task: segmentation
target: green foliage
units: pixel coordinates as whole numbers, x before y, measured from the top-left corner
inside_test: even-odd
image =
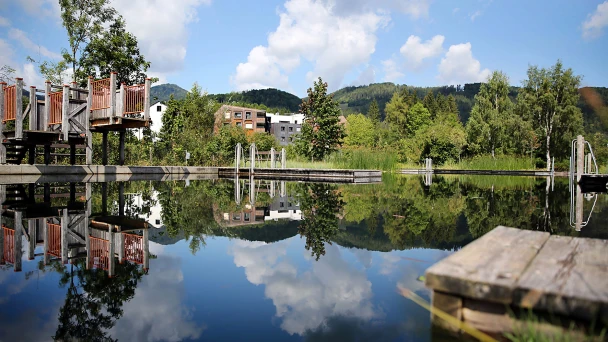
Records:
[[[279,148],[279,144],[274,135],[267,133],[257,132],[252,134],[249,139],[249,143],[255,143],[257,150],[262,151],[269,151],[273,148],[277,149]]]
[[[375,126],[372,120],[362,114],[352,114],[347,117],[347,122],[346,129],[347,135],[344,141],[346,146],[354,146],[373,147],[376,140]]]
[[[300,111],[305,115],[306,119],[302,126],[302,132],[299,136],[297,148],[298,147],[302,155],[318,160],[322,159],[327,155],[332,154],[342,142],[345,136],[344,128],[340,123],[340,111],[337,103],[327,93],[327,84],[320,78],[314,83],[314,87],[308,89],[308,95],[307,99],[303,101],[300,107]]]
[[[336,168],[345,169],[353,169],[376,170],[393,171],[397,169],[398,159],[394,150],[388,149],[387,150],[363,148],[345,148],[331,155],[328,159],[329,164]]]
[[[404,142],[404,148],[409,161],[420,161],[425,158],[432,158],[435,164],[440,165],[446,162],[459,160],[464,147],[466,143],[466,137],[464,129],[460,123],[450,120],[436,120],[432,124],[417,131],[413,139]]]
[[[166,102],[170,100],[172,95],[174,100],[181,100],[185,98],[187,94],[187,91],[177,85],[167,83],[169,84],[164,84],[158,85],[151,87],[150,94],[152,101]]]
[[[368,111],[367,116],[372,123],[373,123],[374,127],[378,126],[380,122],[380,112],[377,101],[373,99],[369,107]]]
[[[538,135],[544,138],[546,157],[546,166],[549,171],[552,155],[558,158],[568,156],[570,143],[574,136],[582,131],[582,116],[581,111],[577,106],[579,99],[578,88],[581,80],[581,76],[574,75],[572,69],[564,69],[563,64],[558,60],[556,64],[548,69],[531,66],[528,70],[528,79],[524,81],[523,86],[518,97],[519,110],[522,116],[530,120]]]
[[[227,165],[234,161],[234,149],[237,144],[241,143],[244,150],[248,150],[248,142],[246,134],[243,128],[229,125],[221,127],[218,133],[211,140],[206,147],[206,156],[212,161],[211,165]]]
[[[290,113],[298,112],[299,105],[303,101],[298,97],[282,90],[272,89],[256,89],[243,92],[211,95],[212,98],[221,103],[226,104],[238,105],[243,104],[255,104],[264,106],[264,108],[253,107],[260,109],[265,109],[269,112]]]
[[[8,65],[2,65],[2,67],[0,67],[0,82],[4,82],[8,84],[10,84],[14,81],[13,79],[15,71],[15,69]]]

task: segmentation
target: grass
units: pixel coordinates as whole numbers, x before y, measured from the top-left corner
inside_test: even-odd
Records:
[[[510,156],[497,156],[494,158],[490,156],[479,156],[467,159],[464,159],[459,162],[448,162],[442,165],[433,164],[433,168],[442,169],[467,170],[506,170],[510,171],[529,170],[537,170],[532,160],[526,157]],[[402,163],[398,166],[403,169],[423,169],[424,165],[421,163]]]
[[[323,161],[312,161],[301,159],[293,159],[287,160],[287,168],[294,168],[327,169],[367,169],[389,171],[393,171],[399,168],[396,154],[388,151],[360,149],[344,149],[329,156]]]

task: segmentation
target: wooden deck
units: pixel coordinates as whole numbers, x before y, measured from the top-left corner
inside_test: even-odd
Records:
[[[595,324],[595,328],[608,326],[608,240],[552,236],[546,232],[531,231],[499,226],[487,234],[426,270],[426,286],[433,290],[433,306],[480,330],[492,333],[500,333],[513,330],[520,324],[513,313],[529,310],[542,317],[560,317],[563,323],[574,321],[587,328]],[[434,324],[455,330],[437,318],[433,318]]]

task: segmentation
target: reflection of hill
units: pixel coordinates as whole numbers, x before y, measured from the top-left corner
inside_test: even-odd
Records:
[[[176,236],[172,237],[168,234],[166,226],[162,226],[161,228],[157,229],[150,229],[149,238],[150,241],[163,245],[172,245],[184,239],[185,237],[182,229]]]
[[[267,223],[244,226],[234,227],[224,230],[214,229],[212,235],[219,236],[227,236],[249,241],[259,241],[268,243],[272,243],[290,238],[297,234],[299,222],[295,221],[271,221]]]

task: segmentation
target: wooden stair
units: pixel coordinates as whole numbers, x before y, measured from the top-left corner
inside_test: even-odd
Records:
[[[27,150],[26,146],[18,144],[7,144],[5,145],[6,149],[6,160],[7,164],[14,164],[18,165],[22,162],[25,157]]]

